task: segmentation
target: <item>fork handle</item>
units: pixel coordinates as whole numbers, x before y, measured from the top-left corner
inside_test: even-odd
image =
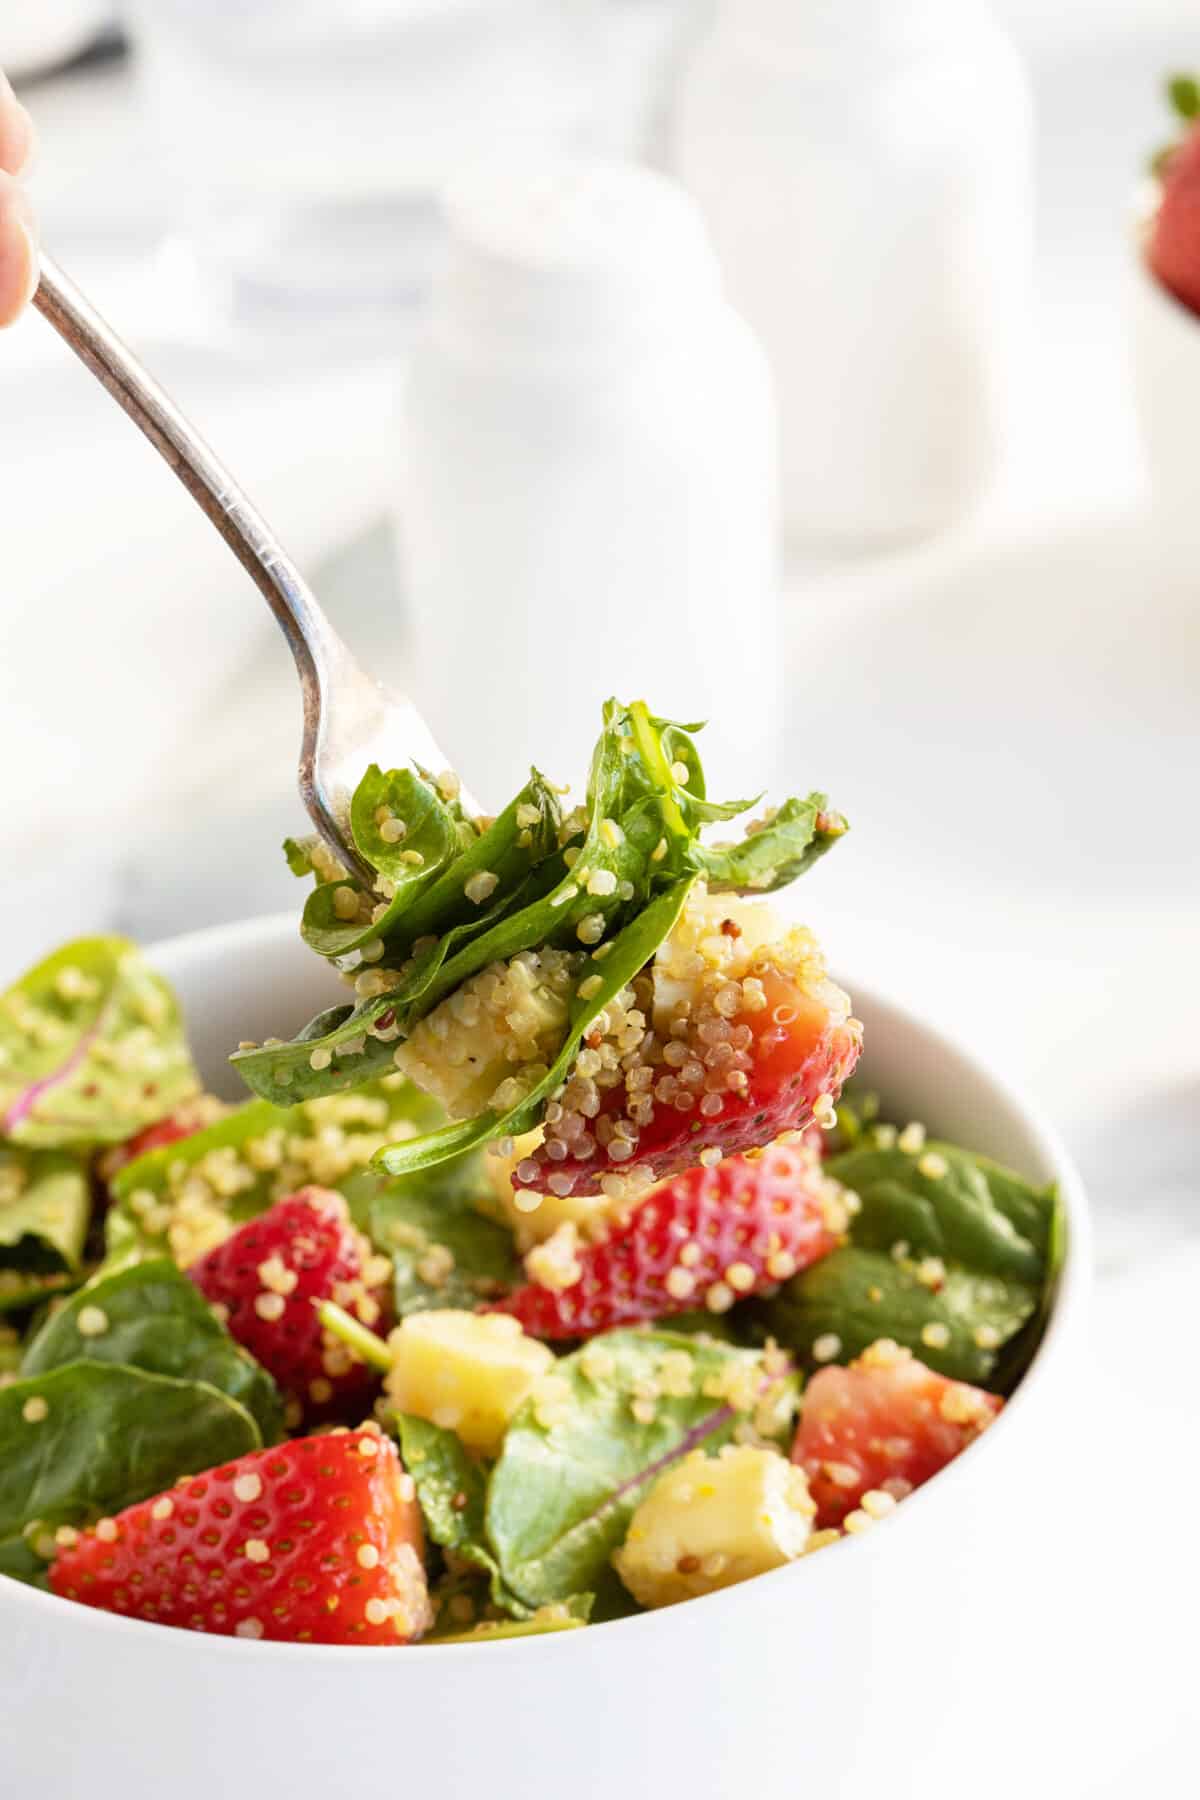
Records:
[[[306,740],[316,732],[320,704],[318,657],[330,660],[348,655],[300,572],[241,488],[164,392],[53,259],[43,252],[40,257],[40,279],[33,303],[163,457],[258,586],[284,633],[301,677]]]

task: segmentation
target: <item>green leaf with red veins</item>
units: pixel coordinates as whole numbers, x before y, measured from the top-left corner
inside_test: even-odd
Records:
[[[757,1413],[772,1384],[758,1353],[670,1332],[616,1331],[596,1337],[583,1349],[559,1360],[546,1384],[560,1391],[526,1400],[512,1420],[488,1486],[486,1529],[507,1586],[531,1607],[560,1602],[584,1591],[597,1593],[599,1613],[624,1609],[609,1559],[623,1541],[634,1510],[650,1484],[669,1467],[697,1447],[714,1452]],[[790,1428],[789,1408],[780,1415],[781,1436]]]
[[[87,1148],[125,1140],[198,1091],[200,1085],[184,1040],[178,1005],[170,987],[150,969],[134,946],[118,937],[96,937],[70,942],[33,968],[0,997],[0,1138],[33,1148]]]

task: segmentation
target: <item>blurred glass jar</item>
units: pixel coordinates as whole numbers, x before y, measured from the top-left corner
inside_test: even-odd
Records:
[[[109,0],[35,0],[0,0],[0,67],[12,81],[41,74],[74,57],[94,42],[110,22],[113,10]]]
[[[568,141],[580,132],[587,112],[587,76],[576,29],[591,0],[125,0],[136,35],[139,73],[173,193],[176,240],[195,259],[196,273],[227,317],[273,338],[318,333],[323,346],[340,331],[360,345],[375,327],[382,337],[427,283],[438,241],[437,194],[460,166],[503,147],[530,151]]]

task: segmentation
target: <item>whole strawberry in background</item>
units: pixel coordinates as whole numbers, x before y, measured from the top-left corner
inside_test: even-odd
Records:
[[[218,1312],[233,1337],[267,1369],[290,1399],[295,1421],[362,1414],[376,1377],[342,1342],[327,1336],[317,1316],[316,1303],[330,1299],[371,1328],[384,1320],[386,1284],[392,1275],[390,1259],[376,1255],[367,1239],[353,1227],[343,1196],[330,1190],[310,1186],[277,1202],[188,1268],[187,1273]]]
[[[1179,140],[1158,154],[1153,168],[1160,184],[1160,198],[1150,225],[1146,251],[1148,264],[1156,279],[1183,304],[1200,316],[1200,79],[1176,74],[1167,84],[1167,94],[1174,113],[1185,129]]]

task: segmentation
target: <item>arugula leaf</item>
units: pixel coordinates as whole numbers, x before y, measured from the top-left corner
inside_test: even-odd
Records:
[[[272,1377],[230,1337],[196,1287],[169,1258],[157,1258],[96,1276],[45,1322],[26,1349],[22,1373],[30,1378],[67,1364],[85,1361],[119,1364],[203,1384],[239,1401],[256,1420],[264,1445],[278,1442],[284,1434],[282,1401]],[[107,1327],[95,1336],[80,1333],[80,1318],[85,1308],[103,1313]]]
[[[112,1204],[105,1224],[108,1258],[162,1254],[165,1238],[169,1241],[174,1209],[196,1183],[203,1184],[210,1204],[236,1225],[265,1211],[275,1200],[320,1176],[302,1157],[309,1141],[334,1124],[348,1141],[359,1140],[360,1161],[365,1165],[376,1148],[403,1129],[413,1130],[440,1116],[434,1104],[395,1072],[358,1091],[348,1104],[356,1116],[346,1117],[347,1101],[318,1100],[282,1109],[262,1100],[247,1102],[203,1130],[167,1146],[147,1152],[121,1169],[111,1184]],[[218,1188],[203,1173],[215,1155],[230,1163]]]
[[[27,1526],[83,1525],[162,1491],[178,1479],[234,1459],[262,1446],[261,1434],[251,1414],[235,1400],[202,1383],[171,1378],[116,1364],[78,1362],[0,1388],[0,1541],[18,1538]],[[24,1408],[32,1399],[45,1402],[46,1416],[36,1423],[25,1419]],[[11,1561],[0,1556],[0,1565],[11,1570]]]
[[[91,1216],[91,1190],[88,1170],[79,1157],[63,1151],[32,1151],[0,1143],[0,1265],[43,1273],[78,1270]]]
[[[945,1375],[986,1386],[1001,1386],[1003,1350],[1041,1310],[1052,1268],[1051,1245],[1057,1209],[1055,1190],[1034,1188],[1016,1174],[956,1146],[931,1142],[918,1154],[870,1144],[828,1159],[828,1172],[858,1195],[862,1206],[851,1222],[850,1243],[795,1276],[756,1310],[765,1327],[810,1365],[814,1340],[829,1334],[840,1340],[840,1360],[850,1360],[878,1338],[891,1337]]]
[[[455,1123],[434,1132],[384,1148],[375,1161],[392,1175],[404,1175],[425,1169],[498,1136],[519,1135],[532,1129],[539,1121],[545,1101],[566,1078],[570,1065],[593,1020],[652,957],[658,946],[671,931],[682,910],[694,879],[689,876],[650,903],[612,943],[612,952],[597,966],[601,984],[586,1000],[577,993],[570,1006],[568,1032],[560,1051],[547,1073],[517,1106],[504,1115],[488,1110],[471,1120]]]
[[[379,1249],[392,1257],[396,1317],[431,1308],[475,1309],[480,1301],[519,1284],[523,1277],[510,1229],[479,1211],[477,1202],[487,1190],[480,1153],[470,1152],[431,1171],[390,1179],[372,1171],[353,1178],[342,1188],[356,1223]],[[445,1269],[439,1251],[449,1252],[453,1265]]]
[[[100,937],[70,942],[33,968],[0,998],[0,1137],[34,1148],[81,1148],[123,1141],[199,1090],[199,1084],[185,1044],[177,1002],[170,988],[149,969],[134,946],[122,938]]]
[[[506,1585],[531,1608],[585,1592],[596,1593],[600,1612],[628,1609],[608,1560],[625,1536],[631,1516],[649,1484],[674,1462],[695,1448],[716,1449],[731,1439],[740,1415],[722,1395],[744,1385],[755,1395],[768,1385],[757,1353],[669,1332],[614,1331],[595,1338],[588,1347],[558,1360],[554,1375],[566,1385],[561,1421],[548,1428],[538,1421],[534,1401],[526,1401],[512,1420],[488,1487],[486,1529]],[[661,1384],[651,1417],[637,1418],[630,1407],[647,1382]],[[665,1356],[671,1373],[690,1372],[687,1392],[677,1392],[683,1382],[663,1379]],[[598,1348],[611,1358],[611,1372],[597,1373]]]

